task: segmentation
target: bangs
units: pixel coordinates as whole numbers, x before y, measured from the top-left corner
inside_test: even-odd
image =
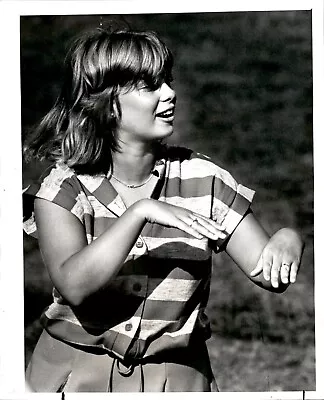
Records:
[[[115,35],[119,37],[116,41],[116,53],[115,64],[113,69],[116,80],[120,86],[128,88],[136,87],[139,83],[143,83],[152,88],[160,86],[164,80],[168,81],[172,81],[171,73],[173,65],[173,58],[172,54],[165,44],[152,32],[116,32]]]

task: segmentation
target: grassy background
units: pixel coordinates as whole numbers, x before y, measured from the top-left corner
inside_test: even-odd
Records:
[[[220,165],[231,171],[238,180],[257,191],[253,210],[268,232],[272,233],[282,226],[299,228],[307,242],[298,281],[281,296],[263,291],[247,280],[225,253],[214,256],[214,269],[208,313],[212,324],[213,336],[208,345],[216,378],[221,391],[315,390],[313,255],[313,192],[311,13],[306,11],[291,12],[261,12],[221,13],[103,16],[103,25],[118,25],[127,23],[136,28],[155,30],[163,37],[175,54],[174,86],[178,95],[177,118],[172,142],[189,146],[210,156]],[[59,17],[23,17],[21,21],[22,123],[24,131],[47,111],[56,97],[61,80],[62,66],[68,39],[83,28],[98,26],[100,20],[98,16]],[[38,316],[46,304],[50,302],[51,283],[41,261],[36,242],[25,236],[25,300],[26,360],[28,360],[39,333]],[[23,176],[25,184],[38,174],[42,165],[24,166]]]

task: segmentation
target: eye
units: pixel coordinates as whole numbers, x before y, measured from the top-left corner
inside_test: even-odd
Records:
[[[160,86],[160,85],[154,82],[140,81],[136,89],[150,92],[157,90]]]

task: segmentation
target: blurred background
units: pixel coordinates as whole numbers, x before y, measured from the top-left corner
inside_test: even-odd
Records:
[[[70,39],[81,31],[99,26],[112,27],[129,26],[136,29],[155,30],[165,41],[175,55],[174,85],[178,98],[175,132],[170,142],[187,146],[208,155],[222,167],[226,168],[242,183],[256,190],[254,212],[271,235],[281,226],[290,226],[300,230],[306,242],[306,247],[298,281],[281,295],[265,292],[246,279],[225,253],[214,256],[212,288],[208,311],[211,322],[213,334],[208,344],[215,376],[221,391],[256,391],[315,390],[313,207],[312,58],[311,11],[258,12],[68,16],[21,16],[21,66],[22,128],[23,136],[52,107],[62,81],[62,64]],[[24,235],[25,298],[25,338],[27,363],[40,333],[39,316],[51,299],[51,283],[42,262],[36,241]],[[23,166],[23,186],[39,175],[43,166],[36,162]]]

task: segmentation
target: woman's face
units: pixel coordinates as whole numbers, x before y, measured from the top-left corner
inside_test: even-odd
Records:
[[[121,118],[119,122],[117,131],[119,139],[125,142],[146,142],[152,140],[158,140],[170,136],[173,132],[174,113],[176,98],[174,90],[164,81],[161,86],[156,89],[151,89],[143,85],[135,89],[119,95],[119,100],[121,111]]]

